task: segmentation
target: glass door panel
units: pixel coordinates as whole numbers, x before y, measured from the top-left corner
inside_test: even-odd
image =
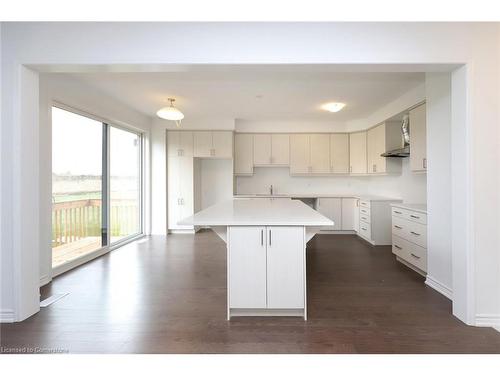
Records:
[[[109,131],[109,153],[110,167],[109,171],[110,179],[110,235],[111,243],[113,243],[138,234],[142,232],[141,213],[141,135],[115,127],[110,126]]]
[[[100,122],[53,106],[52,111],[52,266],[57,267],[94,252],[107,244],[105,236],[101,235],[107,231],[103,226],[103,213],[105,209],[103,202],[103,147],[105,136],[105,126]]]

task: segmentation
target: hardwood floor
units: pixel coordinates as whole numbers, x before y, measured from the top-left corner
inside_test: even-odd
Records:
[[[396,261],[389,247],[372,247],[356,237],[349,235],[318,235],[308,244],[308,322],[298,318],[235,318],[226,322],[226,260],[225,245],[213,232],[205,231],[195,235],[172,235],[167,238],[156,236],[127,245],[61,276],[40,291],[43,298],[55,293],[69,292],[70,294],[24,322],[0,325],[0,339],[2,348],[34,347],[74,352],[97,353],[500,353],[500,333],[490,328],[468,327],[452,316],[450,301],[424,284],[423,278]]]

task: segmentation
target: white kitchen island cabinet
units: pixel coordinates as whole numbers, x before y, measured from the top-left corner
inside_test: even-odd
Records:
[[[227,244],[227,319],[236,316],[300,316],[307,320],[306,285],[306,243],[324,226],[333,226],[333,222],[300,201],[288,199],[258,198],[254,199],[234,199],[217,204],[180,221],[181,225],[210,226]]]

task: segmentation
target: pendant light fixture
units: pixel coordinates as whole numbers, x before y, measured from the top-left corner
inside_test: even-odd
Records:
[[[180,127],[181,123],[181,121],[184,117],[184,115],[181,111],[174,107],[175,98],[168,98],[169,103],[170,101],[170,106],[164,107],[157,111],[157,116],[161,118],[166,120],[175,121],[177,127]]]

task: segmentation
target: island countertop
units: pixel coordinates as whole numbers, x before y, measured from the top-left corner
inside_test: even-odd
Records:
[[[334,225],[333,221],[327,218],[302,202],[297,200],[266,198],[237,198],[218,203],[180,221],[179,225],[212,226],[330,226]]]

